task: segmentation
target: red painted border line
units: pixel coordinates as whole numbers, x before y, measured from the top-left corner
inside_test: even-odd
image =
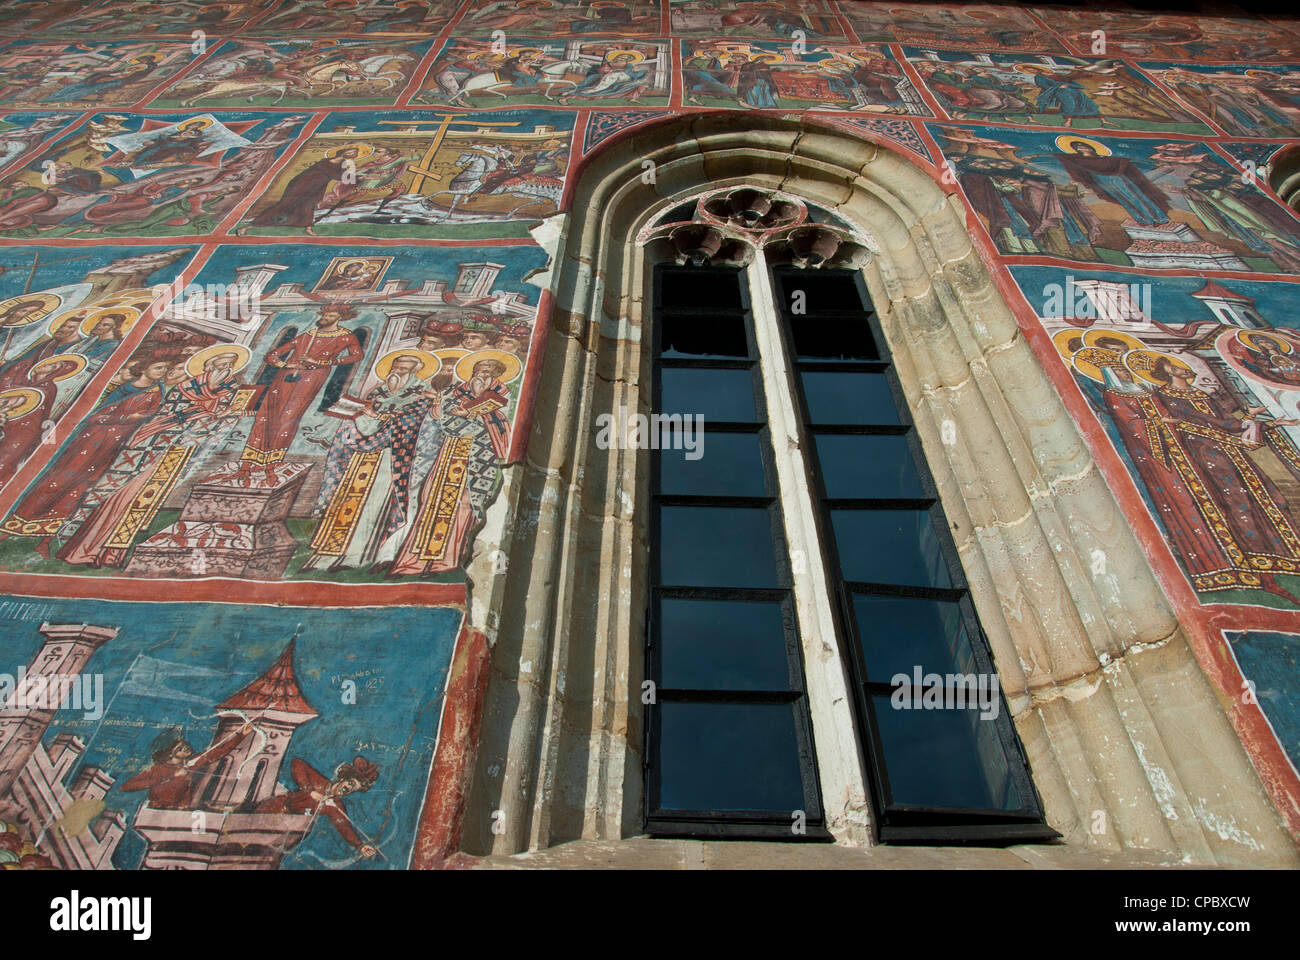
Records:
[[[235,228],[252,207],[274,183],[275,179],[295,155],[309,140],[328,114],[323,112],[313,114],[302,126],[297,136],[287,145],[283,147],[280,156],[276,158],[254,185],[249,190],[245,198],[235,205],[222,219],[213,233],[229,237],[229,231]]]
[[[424,83],[435,59],[447,46],[453,31],[472,4],[466,2],[461,4],[443,27],[436,35],[429,49],[414,69],[411,79],[398,96],[395,102],[395,108],[407,108],[412,97],[424,88]]]
[[[114,351],[58,420],[48,444],[43,443],[0,488],[0,517],[5,516],[21,494],[36,477],[75,429],[97,404],[109,382],[142,342],[170,303],[178,283],[174,280],[167,284],[168,290],[144,312]],[[191,282],[211,253],[210,245],[200,245],[176,274],[180,288]],[[27,247],[38,247],[42,244],[26,244]],[[193,244],[178,244],[185,247]]]
[[[1006,302],[1010,305],[1024,336],[1069,412],[1103,478],[1129,522],[1201,668],[1222,702],[1232,725],[1291,834],[1300,839],[1300,777],[1292,765],[1258,704],[1241,703],[1246,682],[1221,632],[1213,623],[1214,611],[1207,609],[1192,587],[1150,509],[1079,384],[1060,361],[1059,354],[1033,308],[1006,266],[989,252],[993,245],[977,215],[967,206],[968,227]],[[1236,629],[1258,629],[1259,618],[1252,615],[1252,623]]]
[[[1227,626],[1225,612],[1207,608],[1195,593],[1146,502],[1077,381],[1065,367],[1031,303],[1010,272],[983,224],[956,185],[943,185],[937,166],[929,171],[946,193],[960,193],[966,210],[967,231],[1027,342],[1072,418],[1102,476],[1132,528],[1200,667],[1223,701],[1229,719],[1262,782],[1292,835],[1300,838],[1300,779],[1258,703],[1242,703],[1245,679],[1220,629],[1259,629],[1258,623],[1275,617],[1251,613],[1249,623]],[[1278,623],[1294,626],[1289,618],[1276,617]]]
[[[837,20],[844,35],[850,43],[855,43],[861,45],[867,45],[859,37],[854,26],[843,11],[841,3],[833,2],[828,4],[832,16]]]
[[[71,115],[76,117],[55,130],[44,140],[26,150],[21,152],[6,164],[0,166],[0,177],[4,177],[11,169],[16,169],[24,159],[42,155],[69,132],[85,123],[95,114],[91,112],[72,110]],[[57,114],[65,111],[44,109],[34,110],[11,109],[6,105],[3,116],[6,118],[14,114],[29,113],[38,113]]]
[[[117,577],[88,577],[0,572],[0,592],[45,597],[153,602],[197,601],[292,606],[357,608],[403,605],[464,607],[468,588],[462,583],[383,582],[344,583],[317,581],[274,581],[219,578],[168,579]]]
[[[952,119],[935,95],[931,92],[913,63],[903,52],[901,43],[890,43],[882,45],[899,65],[913,87],[931,112],[933,119],[943,121]]]
[[[1125,60],[1124,62],[1128,68],[1147,80],[1151,84],[1167,96],[1190,112],[1192,116],[1202,118],[1208,127],[1217,132],[1217,136],[1221,138],[1229,136],[1226,130],[1205,113],[1186,100],[1175,91],[1137,64]]]
[[[999,258],[1006,266],[1050,266],[1071,269],[1077,272],[1122,272],[1148,276],[1220,281],[1231,280],[1280,283],[1300,283],[1300,275],[1229,270],[1180,271],[1176,268],[1152,268],[1073,260],[1037,255],[1000,254]],[[1300,233],[1300,222],[1295,227]]]
[[[533,327],[533,338],[529,348],[529,357],[519,395],[512,427],[511,441],[506,462],[512,464],[522,459],[526,451],[534,417],[536,398],[544,364],[552,317],[554,300],[550,288],[541,291]],[[550,266],[552,278],[558,266],[552,254]]]
[[[490,649],[484,634],[463,626],[456,647],[446,687],[435,752],[413,846],[410,866],[414,869],[438,869],[457,854],[462,843],[465,814],[477,759],[485,698],[490,672]]]
[[[227,38],[219,38],[210,43],[205,33],[204,41],[205,47],[202,53],[191,56],[189,63],[182,66],[173,74],[165,78],[151,88],[132,105],[121,112],[136,112],[172,86],[177,84],[197,67],[212,58],[219,46],[223,45]],[[192,49],[193,40],[186,44],[184,40],[177,41]],[[107,112],[101,106],[96,112]]]

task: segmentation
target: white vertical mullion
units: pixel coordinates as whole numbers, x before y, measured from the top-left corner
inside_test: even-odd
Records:
[[[853,713],[848,661],[837,640],[831,585],[816,521],[817,507],[801,442],[801,422],[796,406],[791,366],[785,351],[768,266],[760,248],[748,268],[752,312],[786,537],[790,552],[795,604],[803,655],[808,711],[811,721],[827,827],[841,843],[870,844],[869,805]]]

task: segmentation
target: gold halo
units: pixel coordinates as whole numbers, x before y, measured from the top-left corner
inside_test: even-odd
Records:
[[[179,130],[184,130],[197,125],[200,129],[205,129],[213,125],[214,121],[208,117],[196,117],[180,122],[177,126]]]
[[[40,405],[44,398],[43,394],[35,388],[11,388],[0,392],[0,398],[15,396],[22,396],[26,398],[24,404],[4,414],[7,420],[14,420],[27,414]]]
[[[142,287],[125,290],[113,296],[95,301],[93,306],[100,307],[127,305],[138,307],[149,306],[155,300],[155,294],[152,289]]]
[[[1096,340],[1103,338],[1117,339],[1128,345],[1129,349],[1148,349],[1147,345],[1137,338],[1124,332],[1110,329],[1098,329],[1094,328],[1086,331],[1083,335],[1083,344],[1088,347],[1096,347]]]
[[[1036,63],[1020,63],[1013,66],[1013,71],[1024,73],[1031,72],[1035,70],[1041,70],[1049,72],[1056,72],[1052,66],[1046,64]]]
[[[473,368],[479,361],[491,359],[497,360],[505,364],[506,368],[505,373],[497,378],[504,384],[515,379],[522,370],[522,362],[514,355],[506,352],[492,349],[485,349],[465,355],[457,362],[455,370],[457,377],[463,382],[468,381],[472,376]]]
[[[43,319],[48,316],[61,304],[62,300],[58,295],[49,293],[30,294],[13,297],[0,302],[0,314],[19,304],[31,302],[41,302],[42,309],[33,314],[30,318],[17,323],[7,324],[3,326],[25,326]]]
[[[1167,385],[1167,381],[1162,381],[1151,375],[1151,371],[1160,359],[1167,359],[1171,364],[1184,370],[1188,373],[1190,379],[1195,379],[1196,371],[1184,361],[1171,354],[1147,349],[1133,350],[1124,356],[1124,364],[1134,375],[1148,383],[1159,386]]]
[[[59,363],[73,361],[77,363],[76,369],[57,377],[51,378],[56,382],[68,379],[82,372],[87,365],[87,358],[79,354],[71,353],[66,353],[49,357],[33,365],[28,372],[28,378],[32,379],[37,370]]]
[[[1067,341],[1071,338],[1077,338],[1082,345],[1084,331],[1078,328],[1066,328],[1056,333],[1052,338],[1054,344],[1057,348],[1059,353],[1067,360],[1071,358],[1078,348],[1071,350],[1067,348]]]
[[[367,143],[360,143],[356,144],[345,144],[325,150],[325,157],[331,159],[335,157],[342,151],[346,149],[356,149],[358,154],[355,160],[362,160],[371,155],[374,151],[374,147]]]
[[[1091,145],[1100,157],[1110,156],[1112,152],[1110,148],[1096,140],[1072,135],[1062,135],[1057,138],[1055,142],[1058,149],[1065,153],[1072,154],[1076,153],[1075,146],[1079,144]]]
[[[468,355],[471,351],[461,348],[442,348],[432,352],[439,359],[441,364],[445,367],[449,365],[454,366],[462,358]]]
[[[1239,330],[1235,333],[1237,339],[1249,348],[1256,350],[1263,350],[1256,342],[1256,338],[1261,338],[1269,342],[1280,344],[1283,348],[1281,352],[1287,354],[1294,352],[1295,346],[1293,342],[1275,332],[1257,330],[1251,331]]]
[[[519,57],[530,54],[539,55],[545,52],[539,48],[529,48],[525,47],[516,49],[512,52],[514,56]]]
[[[417,375],[421,379],[427,380],[437,374],[441,368],[442,362],[438,357],[429,352],[414,348],[393,350],[382,357],[375,363],[374,372],[382,380],[389,375],[392,365],[398,357],[405,356],[415,357],[421,359],[421,367]]]
[[[1104,378],[1101,371],[1102,366],[1121,366],[1123,361],[1113,352],[1103,348],[1089,347],[1085,346],[1073,354],[1069,361],[1074,368],[1081,374],[1100,383],[1104,383]]]
[[[231,343],[218,343],[202,349],[191,356],[186,362],[186,370],[193,378],[201,375],[203,371],[203,366],[210,357],[223,353],[234,353],[241,357],[232,372],[237,372],[245,367],[248,363],[251,355],[249,349],[241,344]]]
[[[785,58],[779,54],[768,52],[749,53],[748,58],[750,62],[759,61],[767,63],[778,63],[783,62]]]
[[[633,63],[639,63],[645,60],[645,55],[636,50],[626,49],[616,49],[605,52],[604,60],[609,61],[616,57],[631,57]]]
[[[97,309],[86,316],[79,325],[83,335],[89,336],[97,322],[105,316],[112,314],[124,314],[126,318],[119,331],[124,335],[131,329],[140,318],[141,314],[140,310],[126,306],[111,306]]]
[[[94,308],[82,307],[77,309],[68,311],[54,316],[50,319],[46,329],[48,335],[53,336],[57,331],[70,322],[75,322],[78,326]]]

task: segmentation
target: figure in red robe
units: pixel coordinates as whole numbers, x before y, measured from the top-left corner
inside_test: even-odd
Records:
[[[26,390],[34,390],[40,398],[33,409],[17,417],[0,413],[3,420],[3,446],[0,450],[0,483],[5,483],[32,454],[46,435],[46,427],[52,425],[52,418],[58,395],[58,377],[77,369],[77,358],[64,358],[44,365],[32,371],[16,389],[6,392],[24,396],[24,401],[31,399]],[[6,404],[9,410],[22,409],[10,399]]]
[[[194,808],[193,797],[196,777],[234,750],[245,736],[252,732],[253,726],[246,722],[239,730],[197,756],[177,728],[168,729],[155,738],[152,747],[153,764],[124,783],[121,788],[126,791],[148,790],[148,805],[154,809],[185,810]]]
[[[160,408],[163,396],[162,381],[171,366],[171,359],[157,359],[147,365],[136,379],[118,390],[125,396],[101,407],[86,418],[26,494],[14,507],[2,528],[5,534],[42,538],[35,550],[48,557],[50,541],[81,500],[110,467],[141,423]]]
[[[78,320],[70,319],[62,324],[53,332],[39,339],[24,351],[0,367],[0,389],[26,385],[27,375],[37,364],[53,356],[68,352],[74,352],[73,346],[81,337]]]
[[[12,388],[0,393],[0,485],[6,483],[39,445],[57,391],[52,383],[47,383],[44,387],[32,385],[27,388]],[[33,398],[29,391],[35,391],[40,398],[33,407],[30,402]]]
[[[378,852],[355,828],[348,817],[342,798],[352,793],[368,791],[378,779],[378,766],[358,755],[351,763],[344,763],[337,768],[334,779],[330,780],[303,760],[295,757],[290,764],[291,775],[298,789],[274,795],[258,804],[255,809],[256,813],[323,815],[329,819],[342,838],[365,858],[371,858]]]
[[[356,316],[356,311],[348,306],[326,306],[312,329],[267,354],[266,362],[278,369],[264,393],[241,458],[241,471],[246,473],[256,466],[272,467],[284,460],[302,419],[327,381],[334,367],[355,363],[362,359],[362,350],[355,336],[339,324]]]
[[[1292,519],[1293,511],[1271,479],[1254,462],[1248,452],[1262,446],[1266,436],[1294,423],[1293,419],[1256,420],[1257,408],[1240,420],[1217,394],[1210,394],[1192,385],[1193,372],[1161,357],[1149,369],[1158,386],[1153,392],[1138,389],[1130,376],[1115,381],[1108,374],[1105,404],[1174,548],[1198,591],[1247,588],[1267,591],[1293,601],[1297,599],[1276,580],[1275,574],[1300,575],[1300,536]],[[1296,466],[1283,457],[1282,464],[1296,474]],[[1128,373],[1125,367],[1117,363],[1110,371]]]
[[[1293,419],[1257,420],[1253,409],[1240,419],[1218,394],[1209,394],[1193,385],[1190,372],[1162,359],[1151,372],[1165,383],[1157,391],[1167,431],[1170,465],[1181,479],[1202,520],[1198,526],[1200,550],[1188,562],[1196,573],[1196,560],[1214,558],[1213,568],[1198,578],[1197,589],[1214,589],[1235,580],[1241,585],[1254,586],[1294,600],[1273,578],[1274,574],[1300,575],[1300,537],[1293,510],[1274,483],[1247,453],[1264,445],[1262,434],[1296,424]],[[1292,467],[1284,458],[1283,466]]]

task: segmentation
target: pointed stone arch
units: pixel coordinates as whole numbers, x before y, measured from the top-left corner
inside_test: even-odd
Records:
[[[615,841],[641,832],[641,692],[646,588],[647,458],[639,452],[596,447],[596,416],[622,408],[647,410],[649,360],[642,346],[651,252],[633,243],[640,229],[685,197],[732,185],[782,191],[827,208],[859,228],[875,252],[863,269],[941,496],[1049,822],[1071,847],[1131,858],[1203,864],[1295,864],[1297,854],[1114,497],[969,234],[965,208],[919,162],[894,146],[813,121],[732,114],[693,114],[635,130],[588,158],[567,212],[543,223],[533,234],[552,250],[548,341],[526,456],[512,467],[471,566],[471,623],[492,646],[481,733],[465,804],[460,847],[470,854],[510,854],[583,838]],[[813,710],[827,825],[841,844],[871,844],[870,814],[852,732]],[[817,675],[824,698],[845,682],[834,635],[804,639],[810,690]],[[498,549],[508,558],[507,576],[492,575]]]

